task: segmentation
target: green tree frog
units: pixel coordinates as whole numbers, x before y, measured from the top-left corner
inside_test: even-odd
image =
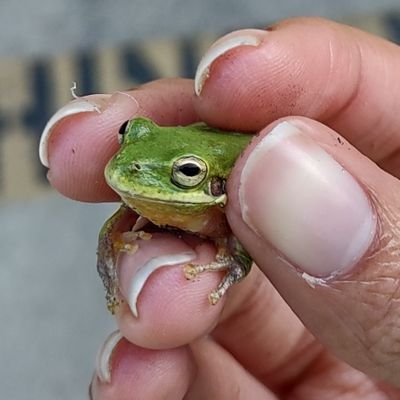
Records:
[[[106,221],[99,235],[97,270],[105,286],[107,307],[113,314],[121,301],[116,264],[118,251],[134,251],[142,239],[149,239],[151,234],[138,229],[145,227],[147,222],[156,227],[178,230],[213,240],[217,250],[215,260],[208,264],[187,264],[184,268],[184,273],[187,279],[192,279],[202,272],[226,270],[226,274],[216,289],[209,294],[209,302],[215,305],[231,285],[239,281],[250,272],[252,260],[245,250],[231,232],[224,213],[224,208],[227,203],[225,184],[236,160],[251,139],[251,135],[242,133],[221,131],[200,123],[187,126],[161,127],[145,117],[138,117],[124,123],[119,130],[120,149],[105,166],[105,178],[109,186],[120,195],[122,202],[120,209]],[[139,218],[134,224],[136,213]]]

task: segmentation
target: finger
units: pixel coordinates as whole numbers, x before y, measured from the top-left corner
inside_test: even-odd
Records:
[[[190,258],[185,262],[208,263],[215,259],[215,249],[210,243],[198,238],[177,237],[174,233],[153,233],[151,240],[140,240],[138,249],[131,253],[123,253],[119,258],[119,280],[121,291],[125,301],[117,313],[117,323],[122,334],[131,342],[142,347],[156,349],[164,349],[182,346],[210,334],[248,371],[269,387],[278,388],[291,383],[320,355],[321,347],[307,331],[262,273],[255,267],[244,281],[230,290],[227,295],[216,306],[211,306],[207,296],[215,289],[222,278],[221,274],[211,273],[203,274],[193,281],[188,281],[184,278],[182,258],[189,254]]]
[[[262,131],[239,161],[228,187],[230,201],[227,215],[234,232],[283,297],[311,331],[340,357],[362,371],[398,385],[399,358],[398,309],[400,267],[398,251],[400,233],[397,222],[400,217],[398,193],[400,189],[398,180],[380,169],[336,133],[314,121],[298,118],[274,124]]]
[[[269,391],[265,386],[261,386],[258,380],[239,364],[235,358],[222,347],[210,340],[204,339],[191,345],[197,369],[196,377],[189,390],[186,400],[209,399],[227,399],[238,398],[236,393],[240,393],[240,399],[294,399],[303,400],[340,399],[354,400],[359,399],[371,400],[382,399],[398,399],[399,392],[379,385],[364,374],[339,361],[327,353],[323,353],[313,364],[297,375],[297,378],[293,385],[289,385],[281,390]],[[276,350],[281,347],[276,346]]]
[[[118,260],[118,280],[124,301],[117,311],[117,322],[120,330],[127,339],[138,346],[155,349],[164,349],[182,346],[210,333],[250,372],[269,386],[276,387],[286,384],[297,377],[299,373],[317,357],[321,349],[276,291],[255,266],[245,281],[233,289],[215,306],[211,306],[208,300],[209,294],[216,288],[223,276],[219,273],[210,273],[200,274],[195,280],[189,281],[184,278],[184,267],[185,263],[206,264],[215,260],[215,248],[211,243],[200,238],[183,234],[178,237],[175,233],[164,232],[152,232],[150,241],[147,237],[137,240],[134,251],[120,253]],[[278,352],[274,351],[277,346],[282,350]]]
[[[42,136],[40,153],[42,162],[50,167],[48,177],[52,185],[60,192],[68,197],[83,201],[105,201],[114,200],[118,198],[115,194],[107,185],[104,179],[104,168],[106,164],[118,148],[117,136],[118,130],[122,123],[136,115],[141,115],[149,117],[162,125],[184,125],[195,121],[196,117],[192,104],[192,81],[180,79],[167,79],[154,82],[132,91],[115,93],[114,95],[95,95],[77,99],[67,105],[57,112],[47,125]]]
[[[315,361],[323,350],[322,346],[318,343],[310,332],[306,330],[304,326],[280,295],[259,269],[254,266],[249,276],[230,290],[221,319],[212,333],[212,337],[237,360],[248,371],[267,387],[277,392],[294,384],[298,379]]]
[[[209,263],[215,259],[215,247],[209,242],[197,238],[185,239],[174,234],[165,232],[152,234],[151,240],[140,240],[137,252],[123,254],[118,263],[120,288],[125,301],[118,311],[117,320],[119,328],[125,337],[134,344],[148,348],[156,349],[171,348],[184,345],[210,332],[217,322],[223,306],[224,300],[215,306],[211,306],[208,300],[209,293],[216,288],[222,277],[219,273],[204,274],[193,280],[186,280],[183,268],[186,262],[203,263]]]
[[[181,348],[159,351],[144,349],[136,346],[123,339],[118,331],[109,336],[99,352],[96,363],[96,373],[90,386],[90,398],[96,400],[122,400],[141,399],[146,400],[169,399],[174,400],[183,398],[195,376],[195,369],[192,357],[188,348]]]
[[[293,386],[285,388],[282,392],[285,398],[300,400],[339,399],[354,400],[375,400],[379,399],[386,400],[391,399],[396,400],[399,395],[399,391],[380,382],[377,382],[366,375],[334,357],[330,353],[326,352],[320,355],[303,373]]]
[[[277,398],[274,394],[265,387],[254,377],[230,354],[220,346],[211,340],[206,338],[198,341],[192,344],[191,348],[197,369],[196,377],[185,399],[190,400],[213,399],[241,399],[264,400],[276,400]]]
[[[197,112],[204,121],[222,128],[257,131],[278,118],[291,115],[301,115],[323,122],[340,133],[362,152],[379,163],[384,168],[399,176],[400,168],[397,155],[400,147],[400,121],[396,110],[400,110],[400,83],[398,76],[400,65],[400,48],[394,44],[353,28],[325,20],[312,18],[301,18],[286,21],[273,27],[269,31],[253,30],[238,31],[217,41],[205,55],[198,68],[195,81],[196,91],[200,93],[195,102]]]

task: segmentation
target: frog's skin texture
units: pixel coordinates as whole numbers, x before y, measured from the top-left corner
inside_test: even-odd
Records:
[[[214,262],[204,265],[187,264],[184,269],[186,278],[191,279],[201,272],[227,270],[225,277],[217,288],[209,296],[210,302],[215,305],[230,286],[247,275],[251,267],[252,260],[232,234],[226,220],[224,210],[227,200],[225,189],[225,183],[236,160],[251,139],[251,135],[233,132],[219,131],[200,123],[183,127],[160,127],[148,119],[139,117],[125,123],[120,130],[120,149],[109,162],[105,169],[105,178],[110,187],[120,195],[123,203],[121,207],[104,225],[99,235],[98,258],[98,272],[104,283],[108,308],[113,314],[121,301],[116,270],[116,261],[119,251],[126,250],[127,245],[121,238],[122,233],[131,230],[133,223],[129,224],[129,214],[137,213],[155,225],[164,228],[173,228],[214,240],[218,251]]]

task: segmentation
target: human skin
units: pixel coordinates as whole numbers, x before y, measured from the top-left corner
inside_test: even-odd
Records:
[[[214,54],[208,73],[196,80],[197,95],[193,94],[193,81],[177,79],[155,81],[134,90],[103,97],[87,98],[101,110],[80,112],[60,118],[50,126],[51,136],[46,144],[50,183],[64,195],[76,200],[95,202],[119,200],[103,180],[104,165],[118,148],[116,132],[123,121],[136,115],[146,115],[163,125],[182,125],[201,120],[215,127],[259,133],[237,163],[228,182],[227,217],[234,233],[247,249],[258,266],[218,304],[212,308],[205,300],[220,278],[217,274],[206,274],[194,283],[183,279],[181,265],[157,270],[147,282],[139,298],[140,319],[133,317],[128,305],[124,304],[115,317],[123,337],[108,354],[110,383],[101,374],[94,375],[90,390],[93,399],[308,399],[396,399],[400,397],[399,283],[400,279],[399,228],[400,182],[400,116],[400,49],[395,45],[349,27],[318,19],[294,19],[280,23],[265,31],[254,30],[236,33],[255,38],[252,44],[231,48],[216,58],[215,47],[206,54]],[[148,242],[135,255],[125,255],[120,261],[122,293],[128,285],[134,271],[149,257],[164,254],[166,247],[179,249],[185,245],[175,236],[165,232]],[[212,260],[216,251],[210,243],[196,248],[199,263]],[[275,216],[280,223],[270,225]],[[301,187],[294,186],[303,178]]]

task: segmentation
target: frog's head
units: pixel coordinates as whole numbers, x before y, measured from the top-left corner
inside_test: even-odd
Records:
[[[215,134],[211,135],[203,125],[187,127],[159,127],[150,120],[143,118],[136,118],[125,123],[120,127],[119,135],[120,149],[107,165],[105,171],[106,182],[121,196],[123,201],[149,219],[154,221],[154,216],[162,212],[185,214],[191,215],[203,213],[207,209],[217,205],[223,207],[226,203],[225,180],[233,164],[224,153],[220,145],[212,142],[208,136],[220,136]]]

